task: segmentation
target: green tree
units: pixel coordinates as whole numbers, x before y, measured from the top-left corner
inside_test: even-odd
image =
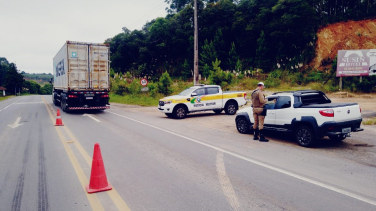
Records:
[[[30,81],[24,81],[23,83],[23,87],[27,89],[28,90],[27,92],[31,94],[44,94],[44,92],[42,92],[41,87],[38,83],[32,80],[28,80]],[[48,92],[51,92],[52,90],[52,89],[51,87],[51,91]],[[50,85],[52,86],[51,83]]]
[[[182,77],[185,81],[186,80],[190,78],[192,78],[191,65],[189,65],[187,59],[185,59],[183,64],[182,67]]]
[[[51,95],[52,93],[53,85],[48,83],[46,84],[44,84],[42,88],[41,86],[41,94],[47,95]]]
[[[263,69],[268,69],[269,66],[270,68],[270,61],[268,53],[269,53],[269,49],[267,45],[265,36],[264,31],[261,31],[260,37],[257,40],[257,44],[256,57],[257,67]]]
[[[236,67],[237,62],[239,59],[239,57],[236,51],[235,44],[233,41],[231,44],[231,48],[228,54],[228,65],[230,69],[231,70],[236,69],[234,70],[238,69]]]
[[[230,73],[224,72],[220,67],[221,61],[217,59],[213,62],[212,63],[214,71],[211,71],[210,77],[209,79],[211,83],[212,84],[219,85],[221,86],[223,90],[228,90],[228,88],[232,81],[233,77],[234,76]]]
[[[5,78],[7,72],[9,68],[9,63],[7,59],[3,57],[0,57],[0,86],[4,86]]]
[[[172,86],[171,88],[172,80],[170,76],[167,71],[165,71],[160,78],[158,85],[158,91],[163,94],[166,95],[168,95],[172,93],[173,91]]]
[[[22,87],[23,83],[24,80],[22,75],[21,75],[17,69],[16,65],[14,63],[10,63],[9,68],[5,76],[5,87],[7,88],[8,92],[12,93],[14,91],[18,92]]]
[[[210,73],[206,72],[204,74],[203,70],[203,67],[208,64],[210,64],[215,61],[218,56],[213,42],[211,41],[209,45],[208,40],[205,40],[205,44],[202,47],[199,60],[200,64],[200,69],[203,74],[204,77],[208,77]]]

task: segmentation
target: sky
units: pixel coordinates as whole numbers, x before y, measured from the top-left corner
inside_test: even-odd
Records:
[[[0,57],[5,57],[8,61],[16,64],[18,69],[27,73],[52,73],[53,69],[53,58],[61,48],[67,40],[84,42],[103,43],[107,38],[111,38],[122,32],[122,28],[126,27],[130,30],[141,30],[144,25],[148,22],[159,17],[164,17],[168,14],[164,9],[169,6],[162,0],[54,0],[0,0]]]

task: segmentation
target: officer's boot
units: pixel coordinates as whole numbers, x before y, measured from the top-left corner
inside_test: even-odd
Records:
[[[257,128],[255,129],[254,130],[254,136],[253,140],[259,140],[259,136],[258,138],[259,133],[259,129]]]
[[[264,137],[264,135],[263,130],[261,130],[259,131],[260,135],[260,140],[258,141],[263,142],[269,142],[269,140]]]

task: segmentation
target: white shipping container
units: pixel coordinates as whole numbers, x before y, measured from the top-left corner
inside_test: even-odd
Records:
[[[105,44],[77,42],[67,41],[54,58],[53,61],[54,89],[58,90],[71,91],[100,90],[109,90],[109,47]]]

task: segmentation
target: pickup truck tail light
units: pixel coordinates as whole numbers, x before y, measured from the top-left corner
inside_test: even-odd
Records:
[[[319,112],[322,116],[329,117],[334,117],[334,110],[332,109],[328,109],[324,110],[320,110]]]
[[[78,98],[78,96],[76,95],[68,95],[68,98]]]
[[[244,98],[246,101],[246,95],[248,94],[244,93]]]
[[[108,98],[110,96],[108,95],[102,95],[99,97],[104,98]]]

